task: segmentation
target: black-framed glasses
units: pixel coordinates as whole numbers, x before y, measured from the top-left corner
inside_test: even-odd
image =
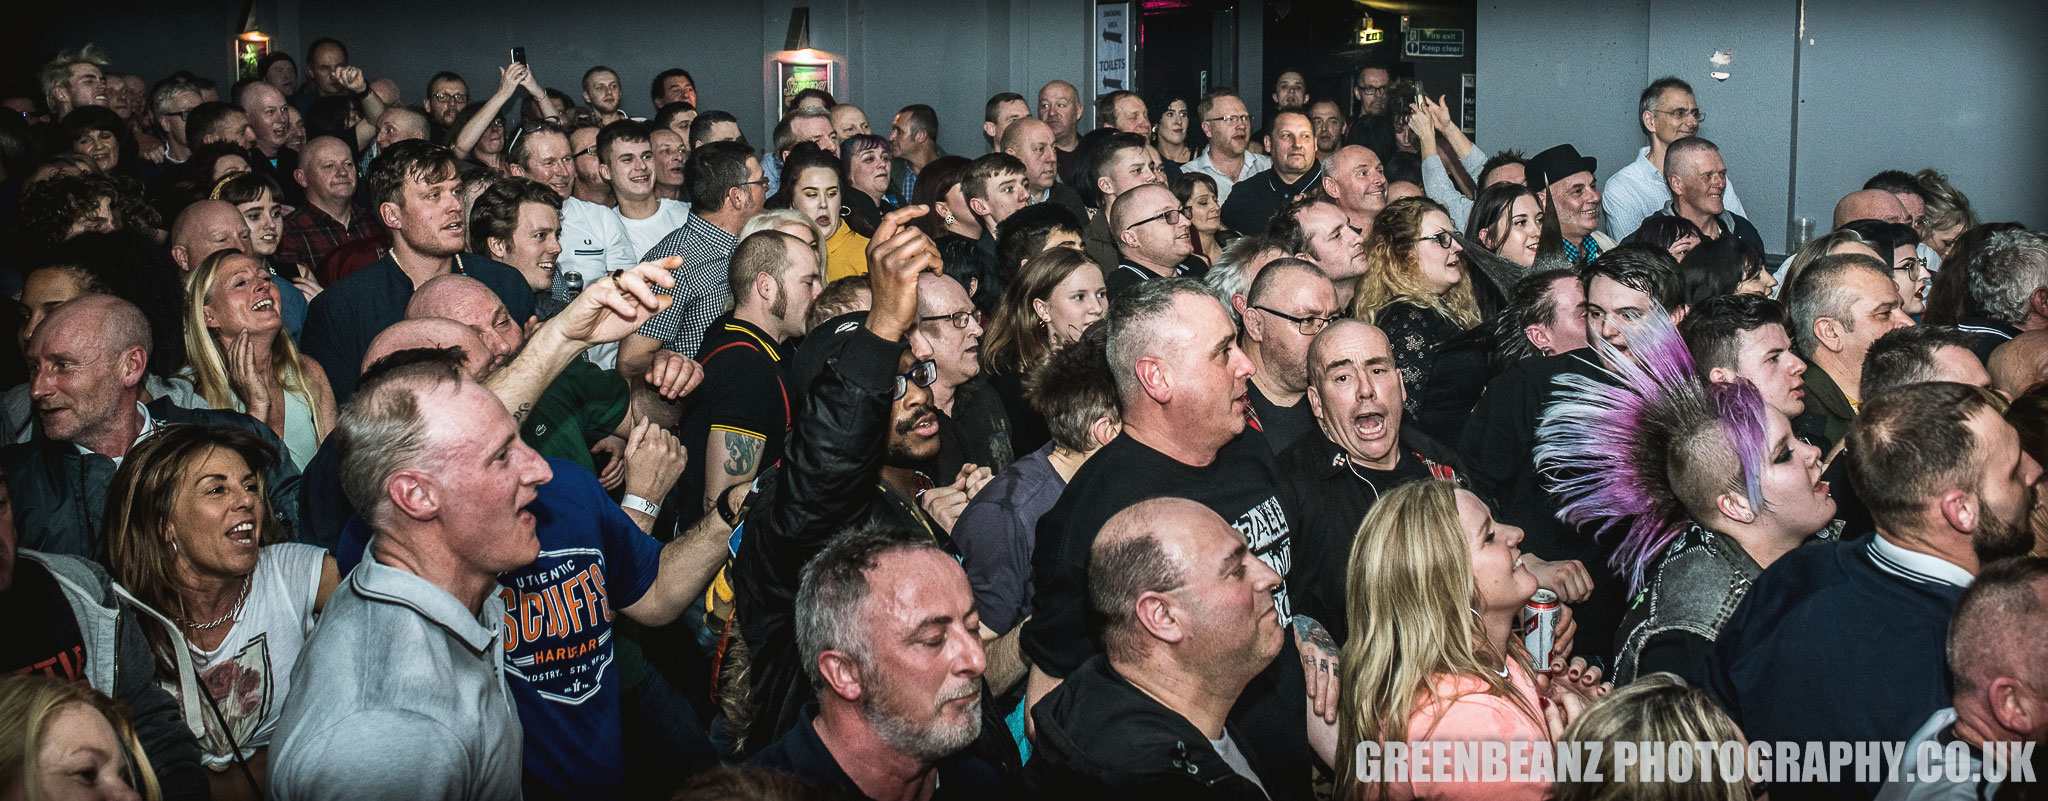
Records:
[[[1130,230],[1155,221],[1165,220],[1169,225],[1177,225],[1191,219],[1191,212],[1186,206],[1170,209],[1150,217],[1134,222],[1126,226],[1124,230]]]
[[[918,317],[921,322],[949,321],[952,327],[959,329],[966,329],[972,321],[976,320],[976,314],[971,311],[961,311],[950,314]]]
[[[1447,249],[1451,248],[1457,241],[1457,237],[1463,234],[1453,230],[1444,230],[1434,234],[1417,238],[1415,242],[1424,242],[1433,241],[1440,247]]]
[[[902,400],[908,392],[910,384],[914,382],[918,387],[930,387],[937,379],[937,370],[935,361],[927,359],[916,362],[907,372],[895,376],[894,385],[894,400]]]
[[[1254,304],[1250,307],[1289,322],[1300,333],[1306,336],[1313,336],[1319,333],[1336,320],[1341,318],[1342,314],[1334,314],[1326,316],[1320,316],[1298,317],[1266,307]]]
[[[580,158],[586,155],[595,155],[596,146],[593,145],[574,152],[571,157],[573,159]]]
[[[1656,110],[1657,113],[1667,114],[1679,118],[1690,117],[1697,122],[1703,123],[1705,118],[1704,114],[1700,109],[1694,108],[1678,108],[1680,109],[1662,110]]]
[[[468,95],[455,93],[442,92],[431,95],[431,98],[439,102],[446,103],[452,102],[460,104],[466,104],[468,100]]]
[[[1892,268],[1895,272],[1908,272],[1916,269],[1923,270],[1927,269],[1929,263],[1927,259],[1915,257],[1901,260]]]
[[[1388,92],[1391,88],[1391,84],[1375,86],[1364,84],[1357,84],[1356,87],[1362,94],[1378,94]]]
[[[746,186],[755,185],[766,186],[769,184],[768,180],[765,178],[741,182],[738,186]]]

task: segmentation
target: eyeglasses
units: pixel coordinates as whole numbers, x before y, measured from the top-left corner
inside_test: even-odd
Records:
[[[765,187],[769,184],[768,180],[765,178],[742,182],[740,186],[760,185]]]
[[[937,379],[937,369],[934,361],[927,359],[915,363],[909,371],[894,377],[894,400],[902,400],[908,392],[910,384],[914,382],[918,387],[930,387]]]
[[[443,103],[467,103],[469,96],[465,93],[456,93],[442,92],[431,95],[431,99]]]
[[[1167,210],[1161,213],[1127,225],[1124,230],[1130,230],[1155,221],[1164,220],[1170,225],[1177,225],[1192,218],[1188,207],[1180,207]]]
[[[1678,118],[1690,117],[1697,122],[1704,122],[1705,117],[1702,111],[1696,108],[1680,108],[1669,110],[1657,110],[1656,113],[1668,114]]]
[[[1901,260],[1893,268],[1894,271],[1905,272],[1916,270],[1923,270],[1927,269],[1929,263],[1927,259],[1915,257]]]
[[[976,317],[975,313],[971,311],[961,311],[950,314],[930,316],[922,316],[918,319],[923,322],[950,321],[953,328],[965,330]]]
[[[1363,84],[1357,84],[1356,87],[1358,91],[1364,94],[1379,94],[1388,92],[1391,88],[1391,84],[1378,86]]]
[[[1281,312],[1259,305],[1252,305],[1251,308],[1274,316],[1287,321],[1300,333],[1306,336],[1313,336],[1319,333],[1335,320],[1340,319],[1341,315],[1298,317]]]
[[[1449,249],[1454,245],[1461,233],[1453,230],[1444,230],[1434,234],[1418,238],[1415,242],[1421,242],[1434,241],[1440,248]]]
[[[1246,114],[1238,114],[1240,115],[1222,116],[1206,118],[1204,122],[1221,122],[1233,125],[1241,125],[1249,123],[1250,117]]]
[[[577,151],[572,154],[572,159],[576,158],[580,158],[586,155],[595,155],[596,146],[594,145]]]

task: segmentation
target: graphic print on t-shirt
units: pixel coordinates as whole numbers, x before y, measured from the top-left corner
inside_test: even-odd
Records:
[[[501,595],[506,605],[506,661],[508,670],[549,701],[575,705],[587,701],[603,687],[603,676],[613,662],[611,610],[605,582],[603,551],[593,548],[544,549],[530,566],[500,577]]]
[[[227,722],[235,743],[247,745],[267,718],[272,707],[273,692],[272,669],[267,633],[259,633],[230,658],[201,672],[199,678],[202,689],[212,698]],[[202,744],[208,754],[227,755],[232,751],[228,740],[218,728],[218,722],[208,717],[206,728],[206,741]],[[177,693],[175,685],[167,687],[175,697]]]
[[[1291,564],[1291,543],[1290,530],[1284,509],[1277,497],[1270,496],[1230,523],[1232,527],[1247,537],[1249,552],[1284,578],[1288,575]],[[1291,606],[1284,582],[1275,594],[1275,605],[1280,620],[1283,624],[1291,620]]]

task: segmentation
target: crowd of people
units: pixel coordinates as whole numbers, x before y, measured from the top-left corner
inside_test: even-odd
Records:
[[[1168,99],[1115,91],[1089,101],[1065,80],[986,101],[983,155],[944,153],[935,109],[911,104],[883,119],[813,88],[796,95],[760,145],[680,67],[653,75],[644,104],[615,69],[594,65],[565,93],[514,61],[490,85],[441,71],[417,94],[351,66],[347,45],[325,38],[226,87],[191,72],[140,77],[89,44],[43,66],[40,95],[0,102],[0,185],[18,349],[0,356],[0,615],[15,623],[0,653],[0,798],[547,799],[1308,798],[2037,798],[2041,785],[1980,775],[1993,745],[2048,736],[2048,280],[2048,235],[1980,215],[1937,169],[1888,169],[1843,192],[1830,229],[1785,256],[1767,256],[1689,85],[1664,77],[1641,92],[1639,159],[1606,169],[1567,142],[1486,151],[1393,66],[1359,68],[1348,97],[1311,97],[1301,72],[1282,72],[1266,99],[1226,89]],[[1473,782],[1365,771],[1359,756],[1389,744],[1623,742],[1939,743],[1944,763],[1888,781],[1529,777]]]

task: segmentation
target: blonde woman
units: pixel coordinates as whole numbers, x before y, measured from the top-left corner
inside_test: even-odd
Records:
[[[1641,770],[1617,770],[1613,760],[1615,743],[1665,743],[1668,753],[1695,743],[1745,742],[1732,720],[1702,692],[1671,673],[1651,673],[1610,694],[1588,708],[1564,730],[1564,741],[1603,743],[1600,767],[1603,780],[1559,782],[1556,787],[1555,801],[1748,801],[1755,796],[1746,782],[1723,780],[1719,761],[1693,762],[1690,781],[1666,775],[1663,781],[1642,781]]]
[[[208,257],[186,275],[187,311],[184,337],[189,363],[186,373],[200,394],[213,408],[243,411],[263,422],[285,443],[292,463],[301,468],[311,459],[336,419],[336,402],[327,377],[316,361],[301,356],[283,329],[278,290],[261,262],[236,250],[226,250]]]
[[[1598,669],[1576,659],[1565,665],[1573,626],[1567,623],[1558,630],[1557,646],[1547,658],[1557,677],[1537,673],[1515,627],[1517,614],[1537,588],[1537,579],[1521,562],[1521,530],[1495,521],[1479,497],[1445,479],[1401,485],[1380,498],[1362,524],[1351,549],[1347,589],[1349,632],[1343,648],[1339,754],[1356,754],[1360,743],[1528,742],[1546,750],[1589,700],[1605,692]],[[1353,759],[1342,759],[1339,791],[1350,799],[1544,799],[1548,783],[1390,781],[1362,784]]]
[[[37,675],[0,676],[0,798],[39,801],[59,799],[159,799],[160,791],[147,758],[124,710],[117,702],[83,683]]]
[[[1472,406],[1484,388],[1487,377],[1484,356],[1476,349],[1446,350],[1445,345],[1482,322],[1471,275],[1464,262],[1458,232],[1444,206],[1421,196],[1393,201],[1375,218],[1374,229],[1366,241],[1369,268],[1359,280],[1352,307],[1352,317],[1378,326],[1386,335],[1405,386],[1404,421],[1440,441],[1456,441]]]
[[[264,784],[271,733],[291,688],[292,668],[320,610],[339,580],[335,559],[319,546],[281,541],[289,536],[270,510],[262,476],[275,456],[270,447],[247,429],[169,424],[131,450],[108,487],[106,523],[111,573],[140,600],[176,624],[177,636],[154,629],[148,633],[159,684],[200,720],[186,723],[205,735],[198,739],[214,799],[256,798]],[[198,699],[191,698],[176,677],[196,670]]]

